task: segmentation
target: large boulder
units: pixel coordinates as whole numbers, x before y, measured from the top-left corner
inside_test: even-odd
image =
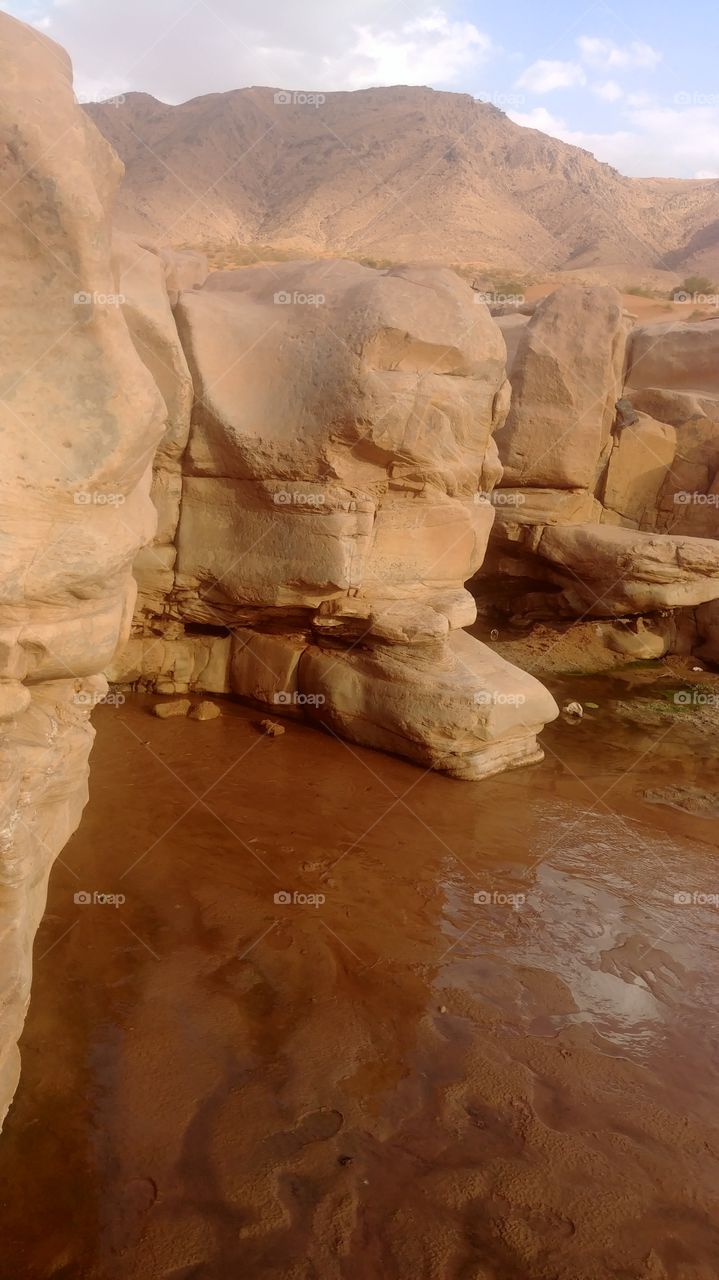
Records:
[[[312,688],[303,684],[301,672],[322,673],[323,720],[347,736],[471,778],[537,757],[537,727],[557,712],[549,695],[533,687],[530,711],[509,699],[498,713],[467,716],[479,679],[484,689],[507,674],[476,641],[456,635],[477,613],[463,584],[482,564],[494,517],[491,493],[502,473],[492,433],[503,424],[509,404],[504,342],[495,323],[454,271],[411,266],[376,272],[353,262],[282,264],[211,275],[202,290],[182,293],[174,311],[195,384],[195,407],[184,461],[174,589],[158,611],[184,623],[226,625],[234,635],[230,678],[233,691],[266,706],[277,691],[287,695],[277,714],[314,714]],[[383,719],[377,708],[390,673],[403,694]],[[375,730],[362,729],[372,704]],[[350,704],[341,702],[351,685]]]
[[[633,390],[664,388],[703,395],[719,395],[719,319],[699,322],[666,322],[637,327],[631,335],[626,383]]]
[[[644,414],[636,414],[636,421],[627,425],[616,435],[609,459],[603,493],[604,518],[611,513],[638,527],[655,528],[659,496],[676,453],[677,445],[677,430],[666,423],[658,422]]]
[[[512,409],[496,438],[504,473],[490,498],[496,510],[489,554],[474,586],[484,610],[527,622],[592,616],[616,619],[699,604],[719,594],[719,383],[714,352],[719,352],[719,322],[647,326],[631,332],[627,350],[627,321],[614,290],[564,286],[540,304],[521,335],[512,367]],[[637,655],[666,641],[641,634]],[[624,363],[629,364],[629,386],[621,386]]]
[[[669,388],[653,388],[635,389],[628,386],[624,393],[636,410],[667,424],[677,427],[691,419],[698,417],[707,417],[719,420],[719,391],[713,395]]]
[[[623,380],[628,324],[617,290],[606,287],[584,288],[563,285],[539,304],[519,339],[513,366],[511,408],[505,426],[497,432],[497,443],[504,470],[502,484],[511,487],[570,488],[594,489],[609,447],[616,402],[620,396]]]
[[[543,758],[536,737],[545,724],[557,716],[557,707],[548,691],[533,677],[513,666],[464,631],[453,631],[448,640],[404,649],[389,645],[375,645],[370,652],[355,650],[340,660],[335,652],[314,648],[307,649],[299,662],[299,690],[305,695],[311,719],[358,743],[409,757],[424,766],[438,769],[461,779],[476,779]]]
[[[502,339],[485,309],[474,304],[472,292],[451,270],[403,267],[380,273],[348,261],[331,265],[303,263],[213,274],[201,291],[182,295],[176,313],[195,381],[196,401],[184,469],[182,509],[178,535],[177,586],[185,616],[205,616],[208,602],[314,608],[332,596],[417,595],[443,587],[460,589],[484,557],[493,517],[491,503],[477,500],[479,483],[494,484],[500,472],[491,436],[509,407]]]
[[[415,475],[415,492],[428,484],[450,493],[474,493],[491,432],[505,415],[509,402],[503,395],[505,352],[502,340],[485,307],[473,305],[471,290],[449,269],[400,267],[380,273],[352,262],[294,263],[212,274],[202,290],[182,295],[175,314],[195,381],[197,399],[186,470],[194,475],[337,481],[357,486],[387,487],[388,467],[396,489]]]
[[[692,537],[655,534],[618,527],[584,525],[547,527],[542,533],[536,549],[539,557],[547,563],[553,581],[562,585],[565,600],[577,614],[602,617],[697,605],[719,596],[719,541]]]
[[[44,907],[48,875],[54,858],[78,823],[87,794],[87,762],[93,734],[88,722],[90,707],[108,689],[101,672],[129,631],[135,590],[130,568],[139,547],[153,536],[156,518],[149,496],[151,461],[163,431],[164,407],[152,377],[137,356],[118,295],[111,262],[109,215],[122,166],[73,98],[70,62],[64,52],[38,31],[0,13],[0,121],[7,144],[0,155],[3,198],[0,204],[0,247],[3,285],[0,306],[0,419],[3,435],[3,465],[0,480],[0,545],[4,567],[0,583],[0,1073],[0,1117],[5,1113],[18,1077],[17,1044],[29,997],[33,937]]]
[[[702,415],[685,422],[676,429],[676,449],[657,499],[657,508],[653,526],[662,531],[700,537],[719,538],[719,415],[713,419]]]

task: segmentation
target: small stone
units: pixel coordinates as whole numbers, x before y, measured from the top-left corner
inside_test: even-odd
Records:
[[[189,714],[189,718],[193,720],[200,721],[212,720],[221,716],[221,711],[218,705],[208,701],[202,701],[191,708]]]
[[[343,1155],[338,1158],[338,1163],[343,1167],[351,1165],[353,1162],[353,1157],[350,1155]]]
[[[447,1007],[443,1005],[439,1007],[439,1013],[442,1014],[446,1014],[447,1012]]]
[[[191,704],[189,699],[181,699],[171,702],[158,703],[153,706],[153,714],[160,718],[168,718],[173,717],[186,716],[190,710]]]
[[[263,719],[260,723],[259,727],[265,734],[271,737],[278,737],[286,733],[285,727],[278,723],[269,719]]]
[[[563,713],[568,719],[577,720],[582,718],[583,714],[583,707],[578,701],[569,701],[563,708]]]
[[[587,702],[585,705],[587,709],[595,710],[599,709],[599,704],[592,702]]]

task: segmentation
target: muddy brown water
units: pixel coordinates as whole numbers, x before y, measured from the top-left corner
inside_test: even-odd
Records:
[[[81,827],[53,870],[47,912],[36,941],[36,981],[23,1043],[23,1078],[0,1142],[0,1280],[605,1280],[715,1280],[719,1272],[718,974],[716,820],[645,802],[643,791],[663,786],[717,787],[713,741],[687,740],[682,722],[643,728],[612,715],[607,682],[572,681],[571,692],[601,703],[577,726],[560,721],[545,732],[545,762],[477,784],[457,782],[291,723],[281,739],[258,734],[256,712],[226,702],[217,721],[157,720],[141,698],[98,709],[90,802]],[[116,894],[116,903],[79,897]]]

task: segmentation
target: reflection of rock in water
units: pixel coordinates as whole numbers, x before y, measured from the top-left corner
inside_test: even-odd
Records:
[[[387,756],[380,778],[374,756],[292,723],[274,743],[254,731],[254,713],[228,703],[215,721],[158,720],[132,701],[99,709],[92,796],[84,822],[55,871],[26,1038],[25,1074],[0,1147],[5,1267],[48,1280],[62,1267],[89,1280],[144,1280],[152,1274],[264,1277],[354,1277],[481,1274],[597,1278],[642,1273],[651,1254],[670,1277],[679,1236],[695,1276],[712,1276],[717,1246],[713,1215],[717,1169],[716,911],[709,906],[675,905],[674,893],[713,885],[715,860],[704,820],[638,799],[638,793],[673,776],[694,789],[709,775],[712,742],[687,753],[682,737],[604,717],[549,729],[546,765],[465,787]],[[76,884],[126,894],[123,907],[74,906]],[[592,702],[596,681],[574,680],[577,698]]]

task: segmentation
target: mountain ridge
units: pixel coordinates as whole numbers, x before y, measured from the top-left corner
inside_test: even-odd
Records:
[[[459,262],[526,273],[613,268],[674,272],[700,269],[719,274],[719,180],[629,178],[585,150],[514,123],[496,105],[461,94],[413,86],[340,91],[322,95],[257,86],[197,97],[179,105],[165,104],[145,93],[131,93],[110,102],[84,106],[127,166],[116,209],[119,226],[137,236],[161,238],[171,243],[263,243],[299,253],[336,253]]]

